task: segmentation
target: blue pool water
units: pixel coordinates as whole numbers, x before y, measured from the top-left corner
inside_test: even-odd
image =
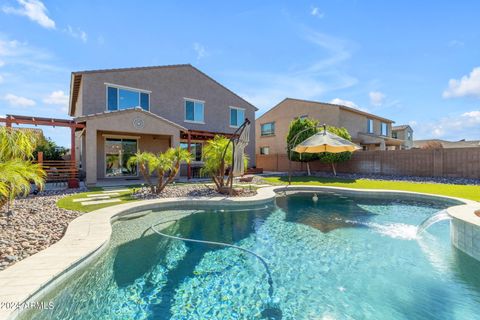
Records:
[[[139,218],[115,222],[110,247],[104,255],[48,296],[55,304],[55,309],[27,315],[34,319],[260,319],[264,318],[287,319],[474,319],[480,317],[480,264],[452,247],[449,238],[449,221],[443,221],[431,226],[420,238],[416,235],[417,227],[422,221],[454,203],[437,199],[402,196],[370,195],[334,192],[320,192],[317,202],[312,201],[312,193],[299,193],[278,197],[276,203],[264,209],[259,207],[238,211],[208,209],[189,215],[194,210],[174,210],[153,212]],[[273,293],[270,297],[266,269],[255,256],[236,249],[169,239],[155,233],[149,228],[158,218],[185,216],[162,230],[165,234],[234,244],[250,250],[266,258],[273,282]]]

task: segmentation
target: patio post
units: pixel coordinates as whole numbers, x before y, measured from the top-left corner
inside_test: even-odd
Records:
[[[71,132],[71,147],[70,154],[71,158],[70,161],[71,165],[71,169],[70,176],[68,180],[68,187],[71,188],[77,188],[79,187],[79,183],[75,176],[76,168],[76,153],[75,136],[75,132],[76,128],[74,125],[70,126]]]
[[[190,154],[191,150],[191,134],[190,129],[187,133],[187,138],[188,144],[187,149]],[[191,165],[189,161],[187,164],[187,173],[188,179],[191,179]]]

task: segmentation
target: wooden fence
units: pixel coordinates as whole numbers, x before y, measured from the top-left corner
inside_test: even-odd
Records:
[[[359,151],[354,153],[351,160],[337,165],[337,171],[344,173],[355,173],[368,174],[391,175],[421,176],[446,177],[480,178],[480,147],[474,147],[472,148],[436,149],[427,150],[419,149],[387,151]],[[279,171],[284,172],[288,171],[289,165],[287,154],[257,155],[256,156],[256,164],[258,168],[262,168],[266,171]],[[310,162],[310,169],[313,171],[331,171],[331,167],[318,161]],[[292,161],[291,165],[292,171],[306,171],[306,164]]]
[[[43,160],[43,153],[39,151],[38,157],[36,162],[42,166],[42,168],[46,173],[46,177],[45,182],[50,183],[67,183],[70,188],[78,188],[79,171],[74,160]]]

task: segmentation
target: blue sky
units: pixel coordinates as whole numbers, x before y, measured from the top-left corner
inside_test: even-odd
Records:
[[[474,1],[320,1],[182,1],[110,1],[76,1],[0,0],[0,114],[19,114],[65,118],[69,91],[70,72],[81,70],[186,63],[191,63],[260,108],[257,117],[284,98],[290,97],[347,104],[394,120],[398,124],[410,124],[415,130],[415,138],[480,139],[480,1]],[[65,129],[45,128],[45,133],[62,145],[68,146],[69,138]]]

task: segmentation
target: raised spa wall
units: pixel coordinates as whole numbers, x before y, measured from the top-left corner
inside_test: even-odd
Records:
[[[453,245],[460,250],[477,260],[480,261],[480,209],[467,205],[462,206],[452,207],[447,210],[452,217],[451,224],[451,240]]]

